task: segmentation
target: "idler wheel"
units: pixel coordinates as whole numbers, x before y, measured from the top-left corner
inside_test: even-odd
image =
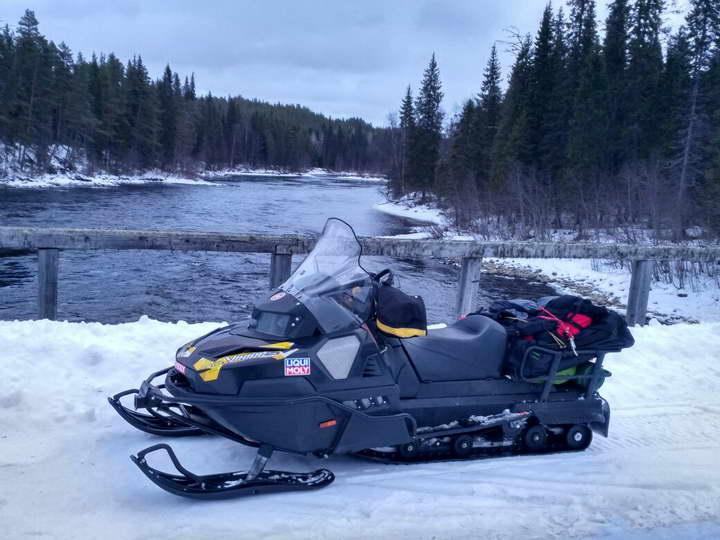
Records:
[[[568,428],[565,439],[568,448],[574,450],[579,450],[587,448],[592,440],[592,432],[586,425],[574,425]]]
[[[547,433],[543,425],[538,424],[529,428],[525,433],[524,438],[524,442],[527,449],[533,452],[541,451],[545,449],[547,444]]]
[[[471,454],[473,450],[473,437],[469,435],[461,435],[454,440],[453,447],[455,454],[460,457],[465,457]]]
[[[409,459],[413,458],[417,456],[419,452],[419,442],[414,440],[410,442],[402,445],[399,445],[398,450],[399,453],[402,458]]]

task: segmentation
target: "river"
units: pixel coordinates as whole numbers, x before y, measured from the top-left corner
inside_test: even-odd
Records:
[[[407,233],[418,224],[373,210],[373,204],[383,199],[377,183],[333,177],[293,177],[241,176],[212,180],[212,185],[151,183],[108,187],[78,187],[37,189],[0,187],[0,225],[25,226],[187,230],[250,233],[319,233],[327,217],[338,216],[349,222],[359,235],[390,235]],[[67,251],[60,254],[58,320],[116,322],[136,321],[142,315],[165,321],[237,321],[248,317],[253,302],[268,290],[269,254],[242,254],[135,251]],[[430,260],[413,261],[374,257],[365,261],[372,271],[389,265],[398,277],[396,283],[407,292],[424,296],[430,322],[446,321],[452,317],[456,291],[457,269],[446,261]],[[36,317],[37,257],[31,254],[0,258],[0,319],[31,319]],[[503,297],[537,297],[552,293],[552,289],[540,283],[485,274],[481,275],[478,306]]]

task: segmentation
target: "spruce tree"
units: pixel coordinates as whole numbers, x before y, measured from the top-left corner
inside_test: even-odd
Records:
[[[606,170],[612,175],[617,175],[625,158],[624,136],[627,113],[626,105],[627,97],[627,69],[629,17],[630,13],[628,0],[613,0],[609,6],[609,12],[606,22],[606,29],[603,47],[603,57],[607,82],[607,135]]]
[[[501,72],[495,44],[492,45],[488,61],[483,73],[483,79],[478,99],[478,105],[475,109],[471,127],[472,139],[473,169],[478,189],[487,196],[490,178],[492,148],[499,128],[502,103]]]
[[[161,151],[161,166],[168,168],[172,168],[175,164],[175,153],[177,141],[178,105],[173,84],[173,72],[167,64],[163,76],[158,85],[159,119],[160,123],[160,128],[159,139]]]
[[[698,176],[703,167],[697,164],[703,159],[713,161],[713,152],[704,151],[703,145],[697,140],[708,133],[712,137],[716,137],[715,129],[711,127],[720,115],[720,100],[717,96],[720,91],[720,85],[710,85],[710,93],[706,92],[703,83],[705,79],[713,79],[713,68],[718,69],[717,62],[720,52],[720,6],[716,0],[691,0],[686,20],[690,36],[691,89],[688,93],[687,108],[687,118],[680,133],[679,143],[679,154],[674,164],[674,172],[676,177],[678,202],[681,213],[685,208],[687,191],[693,188]],[[709,191],[702,186],[697,190],[700,195],[697,199],[702,204],[707,197]],[[681,220],[677,225],[680,230],[685,224]]]
[[[660,80],[663,68],[662,48],[660,40],[664,0],[636,0],[631,10],[631,26],[629,44],[629,55],[627,97],[628,125],[625,143],[631,158],[640,159],[647,159],[657,155],[662,112],[659,107],[660,87]]]
[[[540,172],[546,172],[549,167],[546,151],[546,142],[549,137],[548,131],[552,128],[550,118],[552,101],[555,91],[556,64],[553,55],[553,14],[551,4],[548,3],[544,11],[539,31],[536,36],[531,59],[532,69],[530,88],[528,99],[528,142],[531,154],[530,158]]]
[[[414,139],[416,127],[416,120],[411,87],[408,85],[405,96],[402,102],[400,112],[401,150],[401,159],[399,175],[399,194],[405,194],[408,183],[408,179],[413,177],[413,171],[411,168],[414,164],[412,153],[414,146]]]
[[[412,154],[413,187],[421,192],[421,200],[425,201],[434,184],[435,178],[435,172],[439,158],[439,148],[442,136],[443,111],[439,108],[443,97],[439,71],[434,52],[429,64],[425,71],[418,96],[415,102],[417,122],[416,134],[413,143],[414,150]]]

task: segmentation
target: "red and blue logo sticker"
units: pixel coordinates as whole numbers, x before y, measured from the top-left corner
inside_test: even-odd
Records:
[[[306,376],[311,374],[311,367],[310,358],[284,358],[284,376]]]

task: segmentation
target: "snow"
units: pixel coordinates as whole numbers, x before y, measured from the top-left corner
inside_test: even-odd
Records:
[[[373,205],[373,209],[387,214],[412,220],[423,223],[433,224],[442,226],[447,224],[447,220],[439,209],[430,205],[418,204],[408,200],[403,200],[399,201],[387,201],[379,202]],[[427,236],[419,236],[419,238],[426,238]],[[402,237],[409,237],[405,235]]]
[[[582,538],[599,535],[612,539],[720,537],[720,468],[716,467],[720,443],[720,365],[720,323],[635,328],[636,346],[605,360],[613,374],[601,390],[613,409],[609,440],[598,436],[589,450],[576,454],[510,457],[473,461],[412,465],[384,465],[339,455],[325,461],[279,454],[272,457],[271,468],[304,471],[327,467],[338,475],[334,484],[320,491],[271,495],[205,504],[172,496],[150,483],[130,461],[127,456],[161,440],[134,429],[117,416],[104,399],[111,394],[137,385],[151,372],[170,365],[175,349],[216,327],[217,323],[163,323],[143,317],[138,322],[114,325],[41,321],[0,321],[4,368],[0,396],[0,515],[4,537],[136,539],[147,538],[276,538],[281,539],[395,538],[406,539],[455,538]],[[200,473],[246,469],[253,450],[216,436],[170,440],[184,464]],[[159,456],[151,465],[166,467]]]
[[[256,176],[279,177],[306,178],[322,178],[329,177],[355,181],[361,181],[379,183],[383,183],[387,181],[386,177],[361,174],[350,171],[334,171],[326,169],[314,168],[303,171],[290,171],[282,169],[272,168],[256,168],[244,166],[235,168],[225,169],[214,171],[207,171],[202,175],[208,178],[223,178],[239,176]]]
[[[122,185],[133,185],[153,183],[172,184],[183,184],[216,186],[221,185],[205,180],[188,178],[159,171],[151,171],[136,175],[119,175],[101,174],[90,176],[78,174],[46,174],[30,178],[22,177],[0,178],[0,186],[4,186],[16,188],[29,188],[34,189],[43,188],[90,187],[110,187]]]

